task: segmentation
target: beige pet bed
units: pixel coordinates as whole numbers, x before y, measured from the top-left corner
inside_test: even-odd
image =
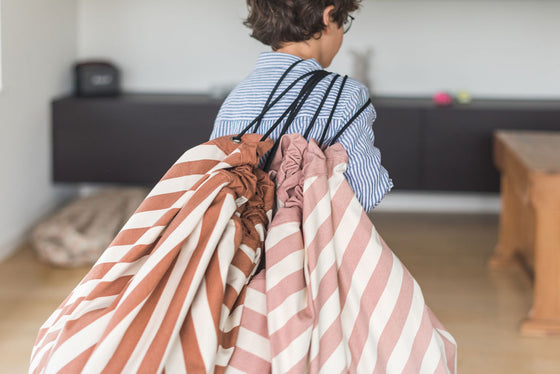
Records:
[[[68,204],[46,220],[35,227],[31,235],[31,243],[42,261],[59,266],[73,267],[93,264],[108,246],[150,191],[145,188],[134,188],[110,187],[89,196],[79,198]]]

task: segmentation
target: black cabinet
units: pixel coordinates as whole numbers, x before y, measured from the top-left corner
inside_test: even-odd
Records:
[[[125,95],[117,98],[78,98],[72,97],[56,100],[53,104],[53,179],[58,182],[97,182],[139,184],[152,184],[158,181],[173,163],[188,149],[209,139],[214,120],[222,101],[207,96],[185,95]]]
[[[97,182],[139,184],[155,184],[184,151],[207,140],[210,135],[214,120],[222,101],[208,96],[200,95],[161,95],[132,94],[111,98],[84,98],[66,97],[53,102],[53,177],[55,182]],[[480,100],[468,105],[458,105],[442,108],[434,107],[429,99],[385,98],[374,98],[374,105],[377,111],[377,119],[374,124],[375,144],[381,150],[383,166],[388,170],[397,190],[464,191],[480,191],[495,192],[499,190],[499,175],[492,162],[492,134],[496,129],[560,130],[560,101]]]
[[[392,108],[394,107],[380,108],[376,107],[378,115],[373,127],[375,138],[374,143],[381,151],[381,163],[388,171],[396,188],[401,189],[417,189],[421,184],[421,172],[423,163],[420,138],[422,138],[421,113],[419,109],[411,108]]]
[[[497,129],[515,129],[560,131],[560,101],[483,100],[467,105],[457,105],[449,107],[435,107],[429,100],[421,99],[382,98],[374,101],[378,116],[374,126],[376,137],[375,143],[381,150],[382,162],[393,179],[396,190],[443,191],[466,191],[495,192],[499,191],[499,175],[492,162],[492,134]]]
[[[556,112],[556,121],[553,120],[553,112],[545,111],[511,109],[463,108],[450,109],[427,110],[425,119],[424,162],[422,173],[424,183],[421,189],[430,190],[459,191],[499,191],[499,175],[492,161],[492,134],[496,129],[560,130],[560,111]]]

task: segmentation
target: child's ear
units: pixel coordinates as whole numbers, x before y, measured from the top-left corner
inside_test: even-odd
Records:
[[[329,25],[333,22],[332,19],[332,13],[334,10],[334,5],[330,5],[326,7],[323,12],[323,19],[324,29],[328,29]]]

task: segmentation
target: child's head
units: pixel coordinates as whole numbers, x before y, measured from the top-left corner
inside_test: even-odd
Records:
[[[244,24],[252,29],[252,37],[267,45],[271,46],[273,50],[277,50],[287,43],[300,42],[320,38],[324,30],[327,26],[324,20],[325,10],[327,10],[329,19],[341,28],[349,19],[349,14],[357,9],[361,0],[247,0],[249,14]]]

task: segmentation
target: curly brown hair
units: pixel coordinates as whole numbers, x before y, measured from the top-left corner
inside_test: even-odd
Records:
[[[323,11],[327,7],[333,4],[334,8],[331,14],[331,19],[341,27],[347,20],[349,14],[359,8],[361,0],[247,0],[249,15],[243,24],[253,30],[251,36],[266,45],[272,46],[273,51],[281,48],[283,43],[304,41],[320,35],[325,26],[323,22]]]

